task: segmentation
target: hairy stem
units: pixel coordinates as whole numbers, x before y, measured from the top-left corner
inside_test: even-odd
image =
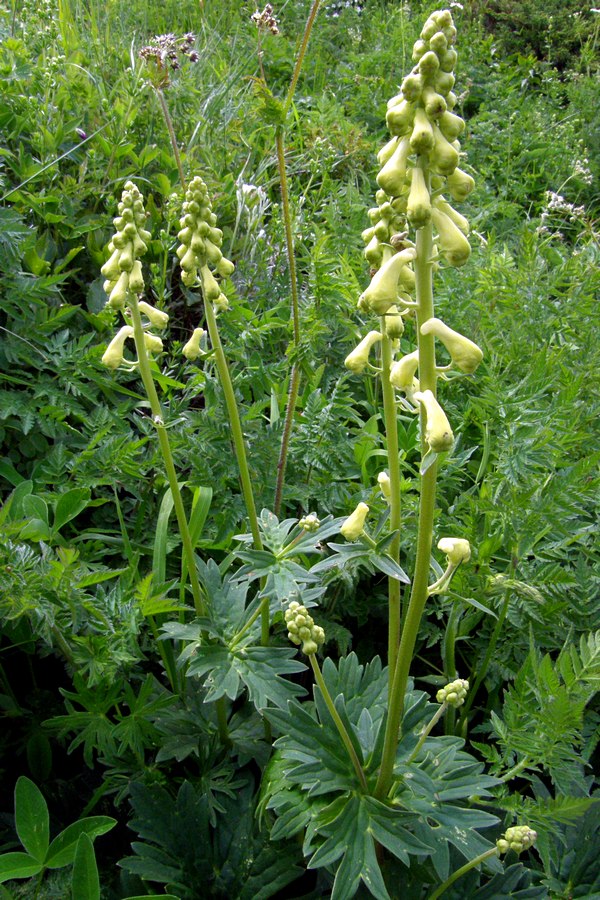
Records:
[[[285,113],[287,114],[291,105],[304,60],[310,37],[311,32],[319,9],[321,0],[314,0],[307,19],[302,40],[296,60],[292,76],[284,104]]]
[[[186,188],[186,182],[183,170],[181,158],[177,142],[173,124],[162,89],[157,87],[155,90],[161,106],[161,110],[168,130],[182,188],[185,193]]]
[[[297,352],[300,340],[299,300],[296,265],[285,159],[285,152],[282,127],[276,130],[276,142],[278,169],[282,202],[282,210],[285,233],[287,258],[290,281],[291,311],[293,334],[292,345]],[[297,358],[292,366],[279,458],[277,465],[277,474],[274,504],[274,515],[280,514],[289,443],[299,389],[300,373]]]

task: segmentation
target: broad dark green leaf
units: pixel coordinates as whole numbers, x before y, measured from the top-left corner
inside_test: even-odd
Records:
[[[71,864],[75,856],[80,834],[86,834],[92,841],[97,837],[110,831],[117,823],[116,819],[104,816],[95,816],[81,819],[66,827],[50,844],[45,861],[45,866],[49,868],[59,868]]]
[[[49,843],[49,816],[47,804],[39,788],[27,777],[21,776],[17,781],[15,789],[15,824],[18,836],[25,850],[38,862],[44,862]]]
[[[93,844],[87,833],[83,832],[80,836],[77,843],[73,865],[72,880],[72,896],[78,900],[100,900],[100,884]]]

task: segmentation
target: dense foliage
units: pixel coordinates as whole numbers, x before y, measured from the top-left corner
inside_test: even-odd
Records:
[[[471,259],[458,270],[444,265],[436,277],[436,309],[485,351],[476,374],[453,379],[443,401],[456,438],[441,461],[434,534],[458,533],[470,542],[474,558],[457,570],[449,591],[431,596],[419,631],[389,797],[373,797],[387,717],[387,579],[403,584],[414,567],[422,463],[418,418],[402,407],[397,421],[403,515],[398,562],[389,555],[388,506],[376,483],[388,450],[379,381],[350,372],[343,362],[367,329],[367,314],[355,307],[370,278],[361,237],[376,188],[377,152],[386,140],[386,104],[412,66],[411,50],[431,9],[418,2],[322,3],[294,93],[290,85],[311,3],[287,3],[257,25],[254,3],[170,1],[94,4],[71,0],[14,0],[0,15],[0,682],[2,803],[0,897],[236,897],[426,897],[467,861],[489,855],[445,892],[450,897],[593,897],[600,891],[594,770],[599,732],[600,622],[597,527],[600,352],[597,300],[600,288],[599,199],[598,11],[573,3],[538,4],[520,0],[450,4],[458,31],[455,112],[466,120],[461,163],[477,184],[460,208],[471,224]],[[135,366],[109,370],[101,360],[116,331],[117,313],[106,301],[102,275],[124,185],[133,180],[144,196],[148,239],[144,258],[145,299],[170,315],[162,353],[151,363],[178,480],[168,480],[153,408]],[[234,273],[226,281],[229,309],[217,318],[231,378],[230,397],[202,295],[180,273],[182,177],[204,179]],[[287,603],[301,600],[327,637],[315,688],[303,657],[286,638]],[[503,829],[523,821],[537,831],[537,848],[501,862],[491,853]],[[458,674],[471,683],[467,701],[423,732],[436,712],[435,692]],[[360,502],[369,504],[374,541],[344,543],[339,531]],[[230,402],[237,405],[258,517],[252,528]],[[180,488],[193,546],[196,589],[177,520]],[[295,248],[297,314],[291,315],[289,241]],[[180,352],[202,324],[201,356]],[[167,35],[171,54],[162,65],[156,35]],[[284,481],[279,450],[290,425]],[[289,210],[281,182],[282,151],[286,164]]]

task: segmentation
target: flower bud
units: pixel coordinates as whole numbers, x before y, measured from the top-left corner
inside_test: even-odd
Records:
[[[447,187],[450,194],[454,200],[459,202],[465,200],[472,191],[475,183],[473,178],[457,167],[447,179]]]
[[[194,360],[201,355],[202,351],[200,346],[200,342],[205,332],[203,328],[196,328],[193,332],[192,336],[184,346],[182,349],[182,353],[188,360]]]
[[[379,315],[383,315],[396,303],[398,296],[398,288],[403,269],[416,257],[416,252],[413,247],[395,254],[375,273],[368,288],[361,294],[361,300],[374,312]]]
[[[418,154],[427,152],[433,148],[434,144],[434,137],[433,128],[427,116],[425,109],[418,107],[415,113],[414,120],[414,124],[409,143],[411,151]]]
[[[381,333],[377,331],[370,331],[359,344],[345,359],[345,367],[356,374],[362,373],[368,364],[368,359],[371,348],[382,339]]]
[[[165,312],[154,307],[144,301],[139,301],[138,306],[141,313],[143,313],[153,326],[159,329],[164,329],[169,321],[169,315]]]
[[[446,110],[446,111],[442,113],[438,121],[438,125],[442,133],[446,138],[447,140],[451,141],[460,136],[460,134],[464,131],[465,123],[462,118]]]
[[[433,147],[429,156],[429,160],[432,167],[435,171],[442,175],[448,176],[452,174],[458,165],[459,159],[459,153],[447,140],[438,126],[434,124],[432,127],[434,140]]]
[[[386,120],[387,126],[392,135],[397,136],[405,135],[411,128],[415,114],[415,105],[407,100],[403,99],[401,101],[389,107],[386,114]],[[381,150],[378,155],[379,162],[383,165],[389,157],[385,158],[380,158],[380,154],[385,155]]]
[[[446,416],[444,412],[431,390],[414,393],[414,399],[424,406],[426,417],[425,439],[432,451],[443,452],[451,449],[454,441],[454,436]]]
[[[368,505],[361,501],[357,506],[353,513],[345,520],[340,529],[341,534],[349,541],[356,541],[364,531],[364,527],[369,511]]]
[[[298,645],[302,644],[302,651],[308,655],[316,654],[319,646],[325,642],[325,634],[322,627],[315,625],[306,608],[295,601],[293,601],[285,612],[284,616],[288,630],[288,637],[292,643]]]
[[[461,371],[467,374],[472,374],[477,368],[483,357],[483,352],[475,343],[457,332],[451,329],[440,320],[436,318],[431,318],[422,325],[420,330],[422,335],[434,334],[443,343],[450,355],[453,363]]]
[[[508,828],[502,838],[498,839],[496,843],[497,848],[500,854],[507,853],[510,848],[518,854],[530,848],[534,844],[537,839],[537,833],[527,825],[521,826],[515,826]]]
[[[298,525],[300,528],[309,533],[317,531],[321,524],[318,518],[315,513],[311,513],[299,519]]]
[[[393,363],[390,372],[390,381],[393,386],[400,390],[404,391],[412,386],[412,382],[419,364],[418,350],[414,350],[411,354],[406,355],[399,360]]]
[[[221,293],[221,290],[218,283],[210,271],[207,266],[203,266],[200,271],[204,295],[207,301],[216,301],[219,297]]]
[[[448,263],[453,266],[460,266],[466,263],[470,255],[471,250],[470,245],[466,237],[448,216],[438,208],[432,207],[432,219],[435,227],[438,233],[438,242],[440,250],[444,255]]]
[[[426,184],[423,169],[419,166],[415,166],[411,172],[411,187],[408,199],[407,210],[407,219],[416,230],[428,224],[431,220],[432,207],[431,204],[430,194]]]
[[[469,681],[462,679],[457,679],[439,690],[436,695],[436,699],[438,703],[445,703],[450,706],[457,708],[464,704],[469,688]]]
[[[407,160],[410,150],[409,136],[405,136],[399,141],[398,145],[377,176],[377,182],[380,187],[388,196],[398,196],[403,189],[406,176]]]
[[[396,306],[391,306],[385,314],[385,330],[387,337],[393,340],[399,339],[402,335],[404,331],[404,322],[402,316],[398,311]]]
[[[154,354],[162,352],[163,348],[163,343],[161,338],[148,332],[144,332],[144,341],[145,345],[149,352]]]
[[[471,557],[471,548],[468,540],[457,538],[441,538],[437,545],[438,549],[445,554],[450,565],[457,566],[464,562],[468,562]]]
[[[102,357],[102,364],[109,368],[116,369],[123,361],[124,345],[127,338],[133,337],[134,333],[133,327],[129,326],[122,326],[110,343]]]
[[[381,492],[383,496],[386,500],[390,500],[391,496],[391,485],[390,478],[387,472],[380,472],[377,479]]]
[[[433,205],[447,215],[462,232],[463,234],[468,235],[470,231],[469,221],[456,210],[441,196],[437,196],[433,201]]]

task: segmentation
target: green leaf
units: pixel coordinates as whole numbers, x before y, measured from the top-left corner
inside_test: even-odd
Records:
[[[41,497],[31,494],[23,498],[23,511],[24,515],[33,519],[40,519],[47,527],[49,522],[48,507],[45,501]]]
[[[114,818],[103,816],[95,816],[81,819],[66,827],[51,843],[46,854],[45,864],[47,868],[54,869],[69,865],[73,862],[80,836],[85,833],[92,842],[97,837],[110,831],[117,823]]]
[[[60,496],[56,504],[54,516],[53,532],[57,532],[69,521],[74,518],[85,509],[89,502],[90,498],[90,492],[89,488],[73,488]]]
[[[211,702],[225,696],[235,701],[240,691],[240,684],[244,684],[248,690],[250,698],[259,711],[272,704],[284,708],[289,700],[306,692],[303,687],[280,677],[285,674],[292,674],[304,671],[306,667],[298,661],[291,658],[297,652],[286,648],[264,647],[254,647],[240,648],[233,651],[221,645],[198,646],[192,658],[187,671],[187,676],[207,676],[203,684],[207,691],[206,702]]]
[[[38,541],[47,541],[51,539],[52,535],[52,531],[46,522],[38,518],[31,518],[20,530],[20,537],[25,540]]]
[[[27,777],[21,776],[17,781],[15,789],[15,824],[18,836],[24,848],[36,861],[43,863],[45,858],[49,843],[49,816],[47,804],[39,788]]]
[[[14,879],[27,878],[38,874],[43,868],[42,864],[34,860],[29,854],[20,852],[13,852],[0,855],[0,883]]]
[[[100,883],[93,844],[89,836],[84,832],[79,837],[76,848],[72,876],[72,895],[79,900],[100,900]]]

